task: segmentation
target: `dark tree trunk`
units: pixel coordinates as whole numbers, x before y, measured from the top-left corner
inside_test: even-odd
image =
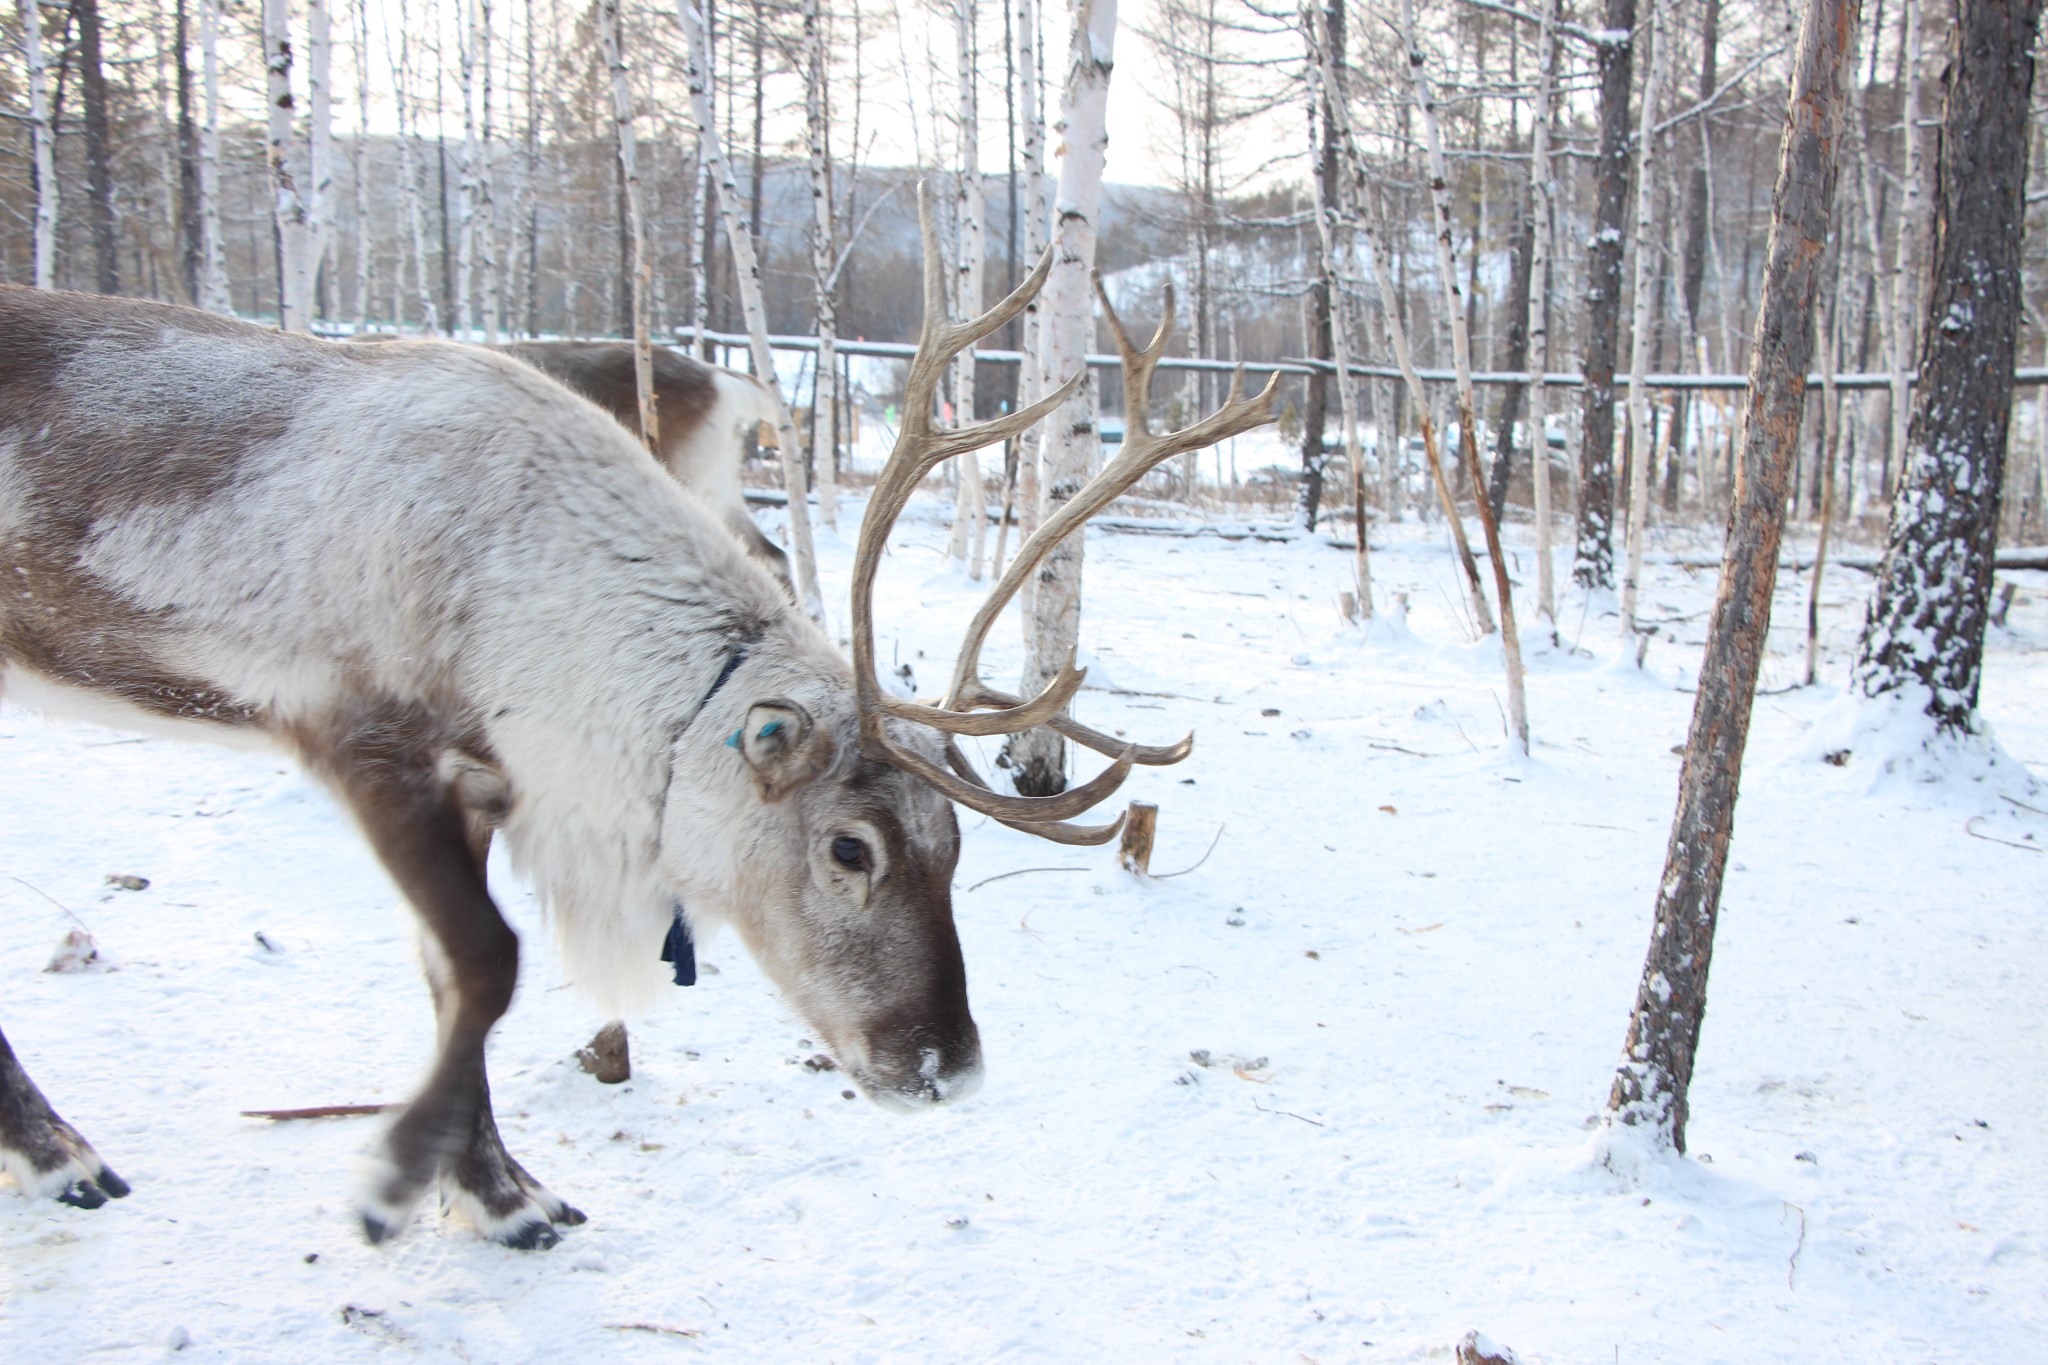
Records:
[[[1856,682],[1867,697],[1921,689],[1927,712],[1943,732],[1962,733],[1973,727],[1991,588],[2012,395],[2016,341],[2024,306],[2021,272],[2034,40],[2043,0],[1954,0],[1936,160],[1928,301],[1918,346],[1917,375],[1905,454],[1906,468],[1892,506],[1887,550],[1859,649]]]
[[[1299,517],[1305,527],[1313,529],[1318,518],[1325,477],[1325,438],[1329,406],[1329,378],[1319,370],[1307,379],[1302,440],[1302,479],[1299,491]],[[1331,360],[1335,355],[1332,305],[1317,239],[1310,237],[1310,251],[1316,255],[1310,297],[1310,353],[1314,359]],[[1311,141],[1320,133],[1318,174],[1323,204],[1339,203],[1338,133],[1331,113],[1326,107],[1320,120],[1311,112]],[[1325,27],[1329,61],[1334,69],[1341,69],[1345,60],[1344,3],[1334,0],[1327,5]]]
[[[1713,939],[1755,689],[1769,624],[1790,470],[1797,457],[1814,337],[1813,321],[1835,191],[1844,78],[1853,43],[1859,0],[1806,0],[1773,206],[1762,295],[1752,342],[1738,492],[1693,713],[1651,941],[1620,1066],[1607,1103],[1611,1121],[1653,1129],[1664,1144],[1684,1152],[1689,1087],[1703,1015]]]
[[[1612,536],[1615,494],[1614,447],[1615,421],[1614,376],[1622,286],[1621,271],[1632,164],[1630,107],[1636,0],[1606,0],[1603,27],[1610,32],[1630,35],[1624,40],[1602,45],[1598,52],[1600,125],[1595,211],[1587,274],[1587,320],[1582,417],[1581,488],[1573,580],[1583,587],[1612,588],[1614,581]]]
[[[202,240],[198,136],[193,114],[192,72],[189,57],[187,0],[177,0],[175,10],[175,56],[177,131],[179,155],[179,212],[182,276],[187,302],[198,303]]]
[[[83,104],[91,233],[96,267],[96,289],[106,295],[120,292],[116,217],[114,212],[110,128],[102,50],[102,30],[97,0],[72,0],[78,24],[77,57]]]
[[[1531,287],[1531,264],[1534,248],[1533,205],[1526,204],[1516,233],[1509,288],[1505,370],[1521,371],[1529,366],[1529,340],[1526,323]],[[1512,468],[1514,426],[1521,418],[1525,391],[1524,385],[1505,385],[1499,412],[1494,457],[1490,475],[1488,497],[1496,523],[1503,517]],[[1538,434],[1531,432],[1532,449]]]

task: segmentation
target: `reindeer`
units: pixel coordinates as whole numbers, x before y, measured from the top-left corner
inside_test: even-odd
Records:
[[[789,588],[790,582],[786,553],[761,531],[747,508],[739,474],[750,438],[760,431],[773,431],[779,419],[773,395],[754,377],[719,366],[714,367],[660,346],[653,351],[653,381],[660,417],[656,459],[675,479],[715,511],[732,534]],[[491,348],[530,365],[593,402],[637,436],[640,430],[633,346],[624,342],[584,341],[510,342]],[[362,342],[388,342],[402,339],[382,334],[361,334],[350,339]]]
[[[976,660],[990,621],[1052,546],[1156,463],[1270,419],[1272,386],[1183,431],[1152,437],[1136,415],[1119,457],[1030,539],[970,628],[949,697],[930,706],[884,694],[875,678],[871,588],[888,530],[921,477],[943,459],[1016,435],[1054,411],[1081,379],[1008,417],[956,430],[935,429],[930,412],[947,361],[1018,314],[1046,280],[1053,254],[1002,304],[964,325],[945,320],[943,270],[926,210],[925,319],[898,440],[857,543],[853,667],[703,506],[662,474],[618,424],[528,367],[478,348],[435,343],[342,348],[169,305],[0,287],[0,689],[17,702],[103,721],[268,744],[289,752],[333,790],[416,913],[441,1047],[426,1082],[384,1136],[360,1222],[373,1243],[394,1232],[430,1183],[486,1237],[521,1250],[551,1246],[582,1216],[505,1151],[490,1108],[484,1041],[513,995],[521,944],[490,898],[482,853],[494,830],[547,909],[574,980],[619,1005],[645,997],[672,925],[730,926],[871,1101],[903,1111],[960,1100],[978,1087],[982,1062],[949,895],[961,839],[951,802],[1063,842],[1102,843],[1119,827],[1066,824],[1119,786],[1133,764],[1178,762],[1191,742],[1148,750],[1096,732],[1062,714],[1083,678],[1070,664],[1042,695],[1024,702],[981,683]],[[130,1189],[50,1105],[0,1035],[0,1164],[27,1194],[94,1208]],[[1046,799],[997,794],[967,765],[951,736],[1008,732],[1045,723],[1115,760],[1092,781]],[[1113,319],[1135,415],[1172,324],[1140,353]]]

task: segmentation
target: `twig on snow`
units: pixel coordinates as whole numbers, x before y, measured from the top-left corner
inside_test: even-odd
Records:
[[[37,887],[20,878],[9,875],[9,879],[46,900],[69,917],[89,934],[92,932],[84,920],[68,907]]]
[[[1263,1113],[1291,1117],[1320,1128],[1328,1126],[1322,1122],[1288,1111],[1276,1109],[1267,1109],[1258,1102],[1255,1095],[1252,1099],[1253,1107]]]
[[[966,892],[970,893],[993,882],[1020,875],[1045,872],[1066,872],[1085,871],[1090,869],[1083,866],[1048,866],[1017,869],[986,878],[968,887]]]
[[[2014,806],[2038,815],[2048,816],[2048,811],[2028,804],[2001,793],[2001,798]]]
[[[1204,854],[1194,864],[1177,872],[1164,874],[1155,874],[1151,879],[1159,880],[1186,875],[1196,870],[1206,862],[1218,844],[1227,825],[1219,822],[1219,828]]]
[[[1978,832],[1974,827],[1977,821],[1985,817],[1974,816],[1965,822],[1965,832],[1974,838],[2033,853],[2040,853],[2044,850],[2038,846],[2000,838]]]
[[[602,1325],[608,1330],[631,1331],[674,1336],[694,1339],[704,1336],[703,1329],[681,1328],[646,1322],[609,1322]]]
[[[286,1109],[264,1109],[240,1111],[241,1117],[260,1118],[276,1121],[306,1120],[335,1117],[371,1116],[403,1107],[398,1104],[342,1104]]]

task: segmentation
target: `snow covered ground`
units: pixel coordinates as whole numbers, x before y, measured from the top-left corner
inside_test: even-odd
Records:
[[[514,1153],[592,1217],[548,1254],[503,1251],[425,1208],[396,1244],[366,1246],[349,1213],[376,1118],[269,1124],[239,1110],[402,1099],[426,1062],[432,1026],[404,908],[328,797],[281,760],[0,715],[0,1022],[43,1087],[136,1190],[93,1214],[0,1193],[0,1360],[458,1361],[1438,1360],[1475,1327],[1536,1362],[2028,1360],[2048,1337],[2048,1008],[2048,799],[1996,774],[1917,781],[1854,753],[1839,767],[1805,755],[1837,687],[1798,690],[1804,584],[1785,584],[1750,752],[1693,1101],[1691,1155],[1626,1188],[1587,1159],[1643,958],[1713,573],[1653,566],[1643,612],[1664,631],[1638,673],[1607,615],[1570,603],[1556,648],[1529,632],[1531,760],[1504,751],[1496,649],[1468,642],[1441,534],[1406,526],[1375,557],[1381,604],[1407,592],[1409,617],[1354,633],[1335,616],[1349,555],[1320,543],[1094,534],[1084,641],[1117,693],[1085,693],[1083,718],[1152,741],[1195,730],[1195,756],[1125,788],[1163,807],[1155,869],[1187,876],[1137,883],[1103,850],[1062,849],[971,816],[954,899],[990,1072],[978,1099],[912,1119],[842,1098],[843,1078],[800,1065],[818,1049],[730,938],[702,945],[716,972],[633,1023],[634,1080],[603,1088],[569,1059],[603,1020],[566,987],[533,903],[506,874],[495,884],[531,948],[519,998],[492,1045],[498,1117]],[[942,506],[919,504],[884,567],[881,657],[937,688],[977,590],[944,568]],[[2008,753],[2048,778],[2048,575],[2021,575],[2022,596],[1991,645],[1983,708]],[[1829,580],[1824,677],[1839,685],[1870,580],[1843,570]],[[71,916],[88,923],[113,971],[44,974]],[[828,597],[843,604],[851,544],[823,535]],[[1015,671],[1013,628],[989,651],[992,678]]]

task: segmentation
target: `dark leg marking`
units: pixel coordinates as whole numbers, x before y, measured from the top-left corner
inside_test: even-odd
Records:
[[[11,1173],[24,1193],[32,1197],[47,1196],[81,1209],[94,1209],[130,1193],[130,1186],[109,1168],[77,1130],[59,1116],[21,1066],[4,1034],[0,1034],[0,1169]]]
[[[479,855],[488,847],[456,794],[435,776],[430,743],[405,741],[425,731],[414,716],[395,724],[366,725],[332,754],[330,769],[379,857],[420,917],[441,972],[430,972],[441,1024],[441,1053],[423,1088],[385,1137],[386,1172],[376,1181],[361,1213],[365,1232],[373,1244],[390,1235],[437,1174],[449,1173],[457,1179],[486,1132],[505,1162],[491,1116],[484,1047],[488,1032],[509,1006],[518,975],[519,941],[489,896]],[[480,1230],[505,1244],[530,1248],[552,1244],[546,1214],[520,1219],[516,1204],[506,1218],[480,1218]],[[550,1235],[544,1240],[532,1229],[535,1222]]]

